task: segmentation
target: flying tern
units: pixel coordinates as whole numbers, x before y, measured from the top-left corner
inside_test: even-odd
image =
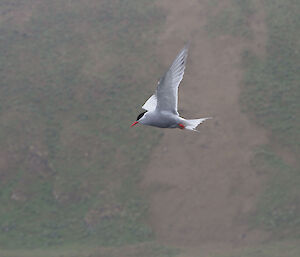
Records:
[[[178,88],[181,81],[183,77],[185,68],[188,51],[188,45],[185,45],[183,49],[179,53],[173,62],[169,69],[159,81],[155,92],[145,103],[142,107],[145,111],[139,114],[135,122],[130,127],[137,125],[135,124],[140,124],[158,127],[161,128],[177,128],[200,132],[196,129],[199,124],[212,117],[203,118],[199,119],[185,119],[179,116],[178,110]]]

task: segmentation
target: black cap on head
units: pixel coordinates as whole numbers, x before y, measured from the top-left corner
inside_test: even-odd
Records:
[[[148,111],[143,111],[145,112],[140,113],[137,118],[136,121],[137,121],[143,117],[143,115]]]

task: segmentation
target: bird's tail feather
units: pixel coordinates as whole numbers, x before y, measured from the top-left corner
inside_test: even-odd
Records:
[[[212,119],[212,117],[206,117],[208,118],[194,119],[185,120],[185,129],[194,131],[198,132],[200,131],[196,130],[197,126],[202,123],[206,120],[208,119]]]

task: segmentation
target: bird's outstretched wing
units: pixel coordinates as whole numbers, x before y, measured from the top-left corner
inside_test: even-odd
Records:
[[[186,46],[181,50],[177,56],[169,69],[165,74],[159,81],[155,95],[157,100],[157,104],[156,108],[160,111],[168,111],[178,115],[177,106],[178,108],[178,88],[181,81],[183,77],[188,51],[188,45],[184,45]],[[146,103],[151,99],[150,98]]]
[[[183,77],[186,61],[188,50],[188,45],[187,44],[180,52],[177,56],[169,69],[161,79],[158,83],[157,89],[153,95],[146,101],[142,108],[148,111],[153,111],[157,108],[162,111],[169,111],[173,113],[178,114],[177,110],[178,102],[178,88],[181,81]]]

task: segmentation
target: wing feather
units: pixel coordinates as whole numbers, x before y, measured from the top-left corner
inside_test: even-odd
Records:
[[[177,107],[178,109],[178,88],[181,81],[183,77],[185,68],[188,51],[188,45],[186,45],[179,53],[173,62],[169,69],[165,74],[160,80],[158,84],[157,90],[155,95],[156,101],[156,108],[161,111],[168,111],[178,115]],[[146,103],[151,99],[150,98]]]
[[[154,111],[156,109],[157,103],[157,98],[156,93],[150,97],[145,103],[142,107],[144,109],[148,111]]]

